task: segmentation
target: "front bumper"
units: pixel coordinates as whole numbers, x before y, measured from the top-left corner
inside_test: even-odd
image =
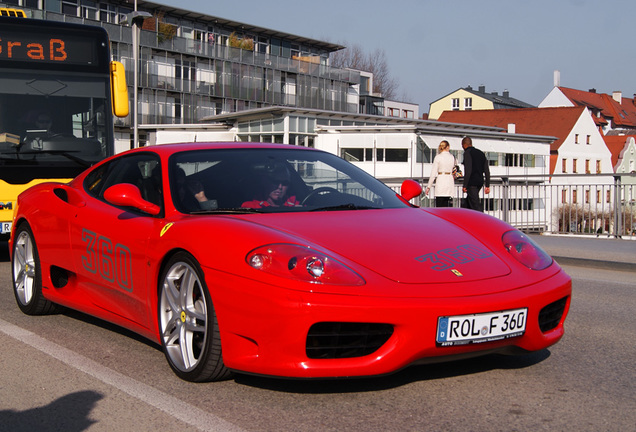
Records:
[[[260,282],[206,269],[206,277],[219,323],[224,363],[228,368],[242,372],[272,376],[305,378],[370,376],[392,373],[414,363],[426,363],[486,354],[494,352],[511,353],[531,352],[546,348],[557,342],[564,334],[563,323],[569,309],[571,290],[571,278],[561,270],[543,281],[494,294],[448,298],[411,298],[369,297],[362,295],[343,295],[296,291],[268,285]],[[528,307],[526,331],[522,336],[498,341],[467,345],[440,347],[435,343],[438,317],[500,311]],[[371,352],[360,356],[341,358],[311,358],[307,350],[309,329],[316,323],[370,323],[389,324],[393,329],[385,342]],[[561,316],[551,315],[553,328],[541,330],[539,315],[544,310],[542,320],[545,321],[546,306],[560,301],[563,306]]]

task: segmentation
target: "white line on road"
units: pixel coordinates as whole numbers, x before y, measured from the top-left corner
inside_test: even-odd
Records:
[[[146,403],[185,423],[204,431],[234,431],[239,432],[244,430],[237,426],[218,417],[136,380],[103,366],[92,360],[47,340],[29,331],[0,319],[0,331],[11,337],[40,351],[62,362],[67,365],[85,373],[102,382],[112,386]]]

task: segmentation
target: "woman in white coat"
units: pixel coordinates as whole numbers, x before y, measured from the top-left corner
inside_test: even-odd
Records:
[[[438,149],[438,154],[434,157],[430,178],[426,190],[427,196],[435,180],[435,197],[436,207],[452,207],[452,198],[454,191],[454,178],[452,172],[456,162],[455,157],[450,152],[450,144],[445,140],[440,142]]]

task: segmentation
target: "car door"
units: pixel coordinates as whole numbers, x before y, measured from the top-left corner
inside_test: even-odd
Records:
[[[151,234],[161,222],[163,213],[163,197],[160,172],[161,166],[159,159],[153,152],[139,153],[114,160],[89,174],[83,185],[90,196],[84,207],[78,209],[76,219],[71,223],[70,232],[73,254],[78,272],[78,281],[90,302],[99,308],[148,328],[151,314],[148,289],[154,289],[154,284],[148,281],[147,250]],[[158,216],[152,216],[136,209],[119,207],[109,203],[102,197],[108,187],[121,183],[129,183],[138,187],[145,199],[161,206],[162,210]]]

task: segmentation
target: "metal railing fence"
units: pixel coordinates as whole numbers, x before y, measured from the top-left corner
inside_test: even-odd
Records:
[[[621,237],[636,237],[636,173],[628,174],[582,174],[528,175],[491,177],[491,191],[486,195],[483,188],[481,192],[485,212],[506,222],[524,231],[528,231]],[[413,200],[415,204],[425,207],[435,207],[434,186],[428,196],[423,195]],[[456,182],[453,206],[459,208],[463,194],[460,181]],[[398,193],[400,185],[396,182],[385,182]]]

